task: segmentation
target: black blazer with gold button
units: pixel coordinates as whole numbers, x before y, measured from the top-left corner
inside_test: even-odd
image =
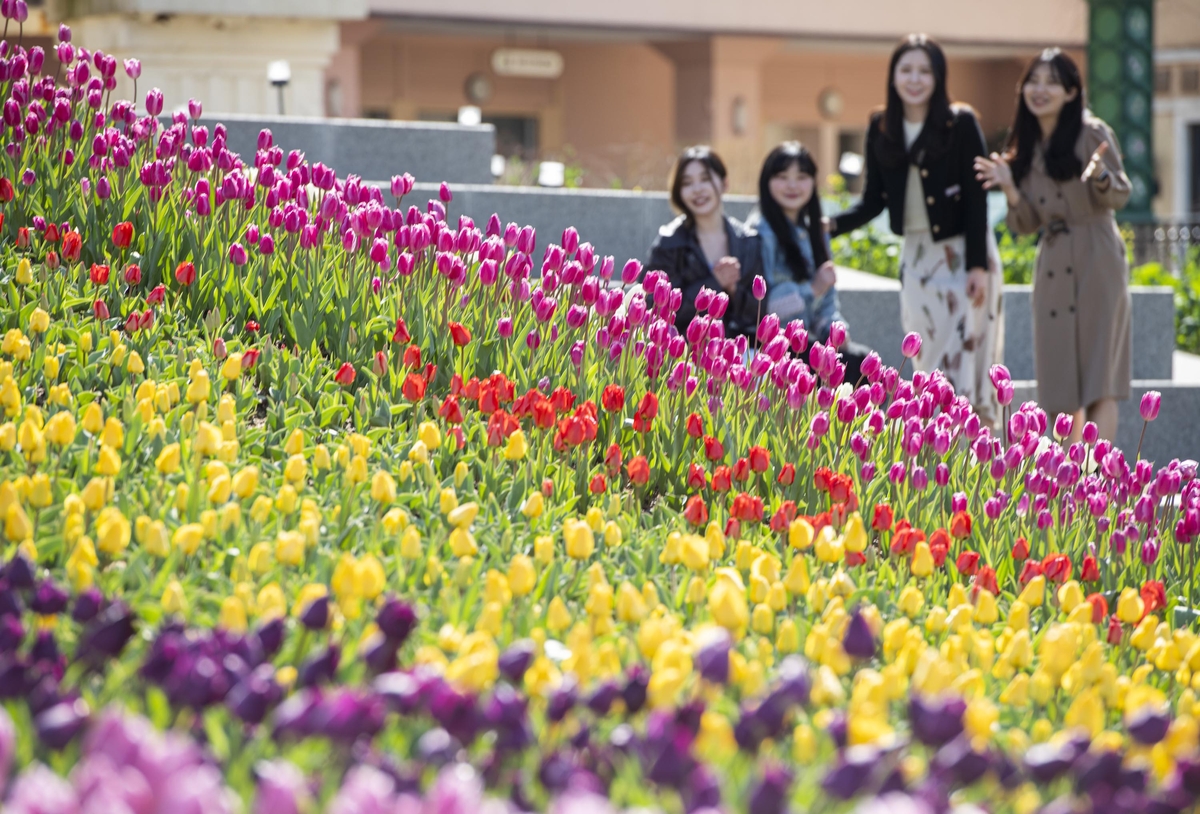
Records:
[[[974,159],[987,153],[984,138],[976,116],[969,107],[955,105],[943,125],[946,129],[940,138],[931,137],[930,121],[908,151],[908,161],[888,161],[882,148],[884,115],[881,111],[872,115],[866,137],[866,176],[862,198],[855,206],[831,219],[831,233],[835,237],[865,225],[887,208],[892,232],[903,235],[904,207],[910,164],[915,163],[920,170],[927,213],[933,239],[937,241],[965,234],[967,268],[988,268],[987,245],[987,194],[975,177]]]

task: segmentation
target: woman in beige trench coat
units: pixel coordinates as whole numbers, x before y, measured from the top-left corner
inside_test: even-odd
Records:
[[[1129,198],[1130,182],[1123,169],[1118,146],[1109,127],[1085,109],[1081,76],[1073,60],[1056,49],[1048,49],[1032,62],[1020,86],[1016,116],[1005,154],[976,159],[976,168],[985,187],[1003,189],[1009,203],[1008,226],[1016,235],[1041,231],[1033,291],[1035,365],[1040,405],[1052,416],[1061,412],[1075,416],[1071,441],[1079,440],[1085,420],[1095,422],[1101,438],[1114,439],[1117,427],[1117,401],[1129,399],[1131,378],[1131,310],[1125,248],[1113,212],[1123,207]]]

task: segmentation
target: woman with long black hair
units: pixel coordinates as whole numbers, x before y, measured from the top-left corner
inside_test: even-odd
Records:
[[[1084,419],[1095,422],[1102,438],[1113,439],[1117,430],[1118,400],[1129,399],[1131,387],[1131,311],[1126,250],[1113,214],[1127,203],[1132,186],[1123,169],[1119,148],[1110,127],[1086,110],[1081,73],[1072,59],[1058,49],[1048,49],[1031,62],[1018,89],[1017,110],[1005,153],[975,160],[984,187],[1003,189],[1009,204],[1008,225],[1017,234],[1041,232],[1033,290],[1035,364],[1039,402],[1048,413],[1075,414],[1072,442],[1080,438]]]
[[[840,312],[835,271],[826,237],[823,232],[821,200],[817,188],[818,170],[810,151],[799,142],[789,141],[779,145],[767,155],[760,173],[758,210],[747,219],[747,227],[758,232],[762,250],[763,274],[768,285],[767,312],[776,314],[782,323],[802,319],[811,338],[828,344],[834,321],[846,323]],[[839,348],[846,366],[845,381],[855,385],[860,377],[861,364],[869,349],[843,340]]]
[[[867,223],[887,208],[893,233],[904,236],[900,267],[903,330],[920,334],[923,344],[913,363],[920,370],[942,369],[959,394],[966,395],[984,421],[994,426],[1000,419],[999,405],[988,375],[991,366],[1003,360],[1002,275],[994,236],[988,228],[986,194],[973,166],[975,158],[986,154],[985,140],[974,112],[966,105],[952,104],[947,89],[947,66],[942,48],[926,35],[909,35],[894,50],[889,66],[886,107],[872,115],[866,138],[866,178],[861,202],[830,220],[830,231],[835,238]]]
[[[753,339],[757,331],[759,302],[753,295],[753,279],[760,274],[761,262],[758,235],[724,212],[723,201],[727,172],[721,158],[707,146],[688,147],[678,158],[670,178],[670,202],[678,217],[662,227],[650,250],[645,269],[666,271],[672,285],[682,291],[682,303],[676,314],[676,328],[683,334],[696,314],[695,297],[704,288],[728,295],[729,303],[722,318],[728,336],[745,335]]]

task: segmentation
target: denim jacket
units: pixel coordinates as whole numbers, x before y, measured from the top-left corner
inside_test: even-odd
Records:
[[[836,287],[831,287],[819,298],[814,295],[811,280],[797,281],[787,263],[785,254],[769,223],[756,210],[745,224],[759,233],[764,277],[769,287],[767,313],[776,313],[783,325],[794,319],[802,319],[811,337],[822,342],[827,341],[833,321],[843,321]],[[796,225],[795,234],[801,253],[811,269],[815,269],[810,237],[806,228]]]

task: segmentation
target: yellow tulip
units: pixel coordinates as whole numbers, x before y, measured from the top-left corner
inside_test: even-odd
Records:
[[[184,612],[186,607],[186,598],[181,584],[177,579],[172,579],[168,583],[161,597],[160,603],[164,611],[168,614],[180,614]]]
[[[183,551],[187,555],[194,554],[199,547],[204,538],[204,527],[197,523],[188,523],[177,528],[172,537],[172,544]]]
[[[431,421],[425,421],[420,424],[418,428],[418,437],[425,445],[430,450],[434,450],[439,448],[442,442],[441,432],[435,423]]]
[[[567,556],[579,560],[590,558],[594,550],[594,534],[591,528],[586,522],[569,518],[564,522],[563,531]]]
[[[1137,624],[1142,618],[1145,612],[1145,604],[1137,591],[1132,588],[1125,588],[1120,595],[1117,604],[1116,614],[1119,620],[1127,624]]]
[[[526,455],[528,451],[528,444],[523,430],[518,428],[508,438],[504,451],[505,460],[516,461],[523,459]]]
[[[387,506],[395,501],[397,494],[397,486],[395,480],[388,472],[381,470],[375,473],[371,481],[371,498],[381,504]]]
[[[921,541],[916,544],[911,563],[911,570],[914,576],[921,577],[929,576],[932,572],[934,566],[931,551],[929,545],[925,541]]]
[[[544,510],[545,505],[544,496],[540,490],[531,490],[522,503],[520,511],[526,518],[533,519],[540,517]]]
[[[474,502],[468,502],[454,508],[447,513],[447,521],[453,526],[460,528],[469,528],[479,513],[479,505]]]
[[[843,534],[845,550],[856,553],[860,553],[865,550],[868,543],[868,539],[861,514],[856,511],[848,517]]]
[[[1031,607],[1039,607],[1043,604],[1046,585],[1046,580],[1044,575],[1037,575],[1030,580],[1024,587],[1017,598]]]
[[[31,262],[27,257],[23,257],[18,263],[15,279],[18,284],[27,285],[33,282]]]

